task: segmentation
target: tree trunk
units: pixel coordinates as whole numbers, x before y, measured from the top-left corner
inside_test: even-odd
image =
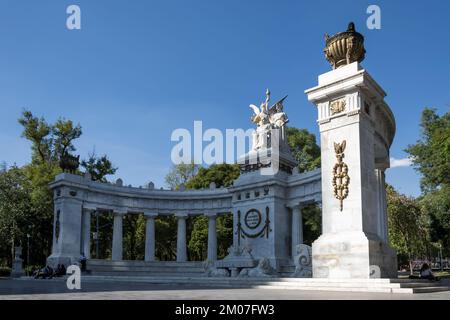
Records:
[[[410,275],[413,275],[413,263],[411,255],[411,252],[409,255],[409,263],[410,271]]]

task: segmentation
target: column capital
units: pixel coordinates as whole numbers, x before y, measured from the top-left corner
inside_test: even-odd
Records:
[[[122,217],[128,213],[125,209],[114,209],[113,211],[113,215],[116,216],[120,216]]]
[[[189,213],[182,212],[178,212],[180,213],[176,213],[175,216],[179,219],[187,219],[189,215],[187,214]]]
[[[299,202],[300,203],[290,203],[286,204],[286,208],[287,207],[292,210],[297,209],[301,209],[305,206],[303,204]]]
[[[159,214],[155,212],[145,211],[144,210],[144,215],[146,219],[153,219],[159,216]]]
[[[97,210],[97,209],[96,207],[88,206],[83,206],[83,211],[89,212],[91,213]]]
[[[218,214],[217,212],[207,212],[203,214],[205,215],[204,216],[208,217],[209,219],[213,219],[217,218]]]

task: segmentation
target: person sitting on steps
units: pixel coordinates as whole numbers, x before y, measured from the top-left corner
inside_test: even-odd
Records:
[[[82,252],[80,258],[79,263],[80,261],[81,267],[81,271],[84,272],[86,271],[86,263],[87,259],[84,253],[85,252]]]
[[[434,276],[431,269],[427,263],[424,263],[421,268],[420,271],[420,279],[425,279],[435,281],[439,281],[439,278]]]

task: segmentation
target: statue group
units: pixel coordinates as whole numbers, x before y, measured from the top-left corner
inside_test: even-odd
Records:
[[[259,108],[253,104],[250,105],[254,112],[250,120],[258,126],[253,134],[252,151],[256,151],[268,147],[268,140],[272,129],[281,129],[281,136],[284,137],[284,129],[289,120],[283,110],[283,103],[287,96],[280,100],[269,108],[270,94],[269,88],[266,91],[266,98]]]

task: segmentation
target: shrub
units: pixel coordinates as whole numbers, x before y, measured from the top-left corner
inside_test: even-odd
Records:
[[[10,277],[11,273],[11,268],[7,267],[0,267],[0,277]]]

